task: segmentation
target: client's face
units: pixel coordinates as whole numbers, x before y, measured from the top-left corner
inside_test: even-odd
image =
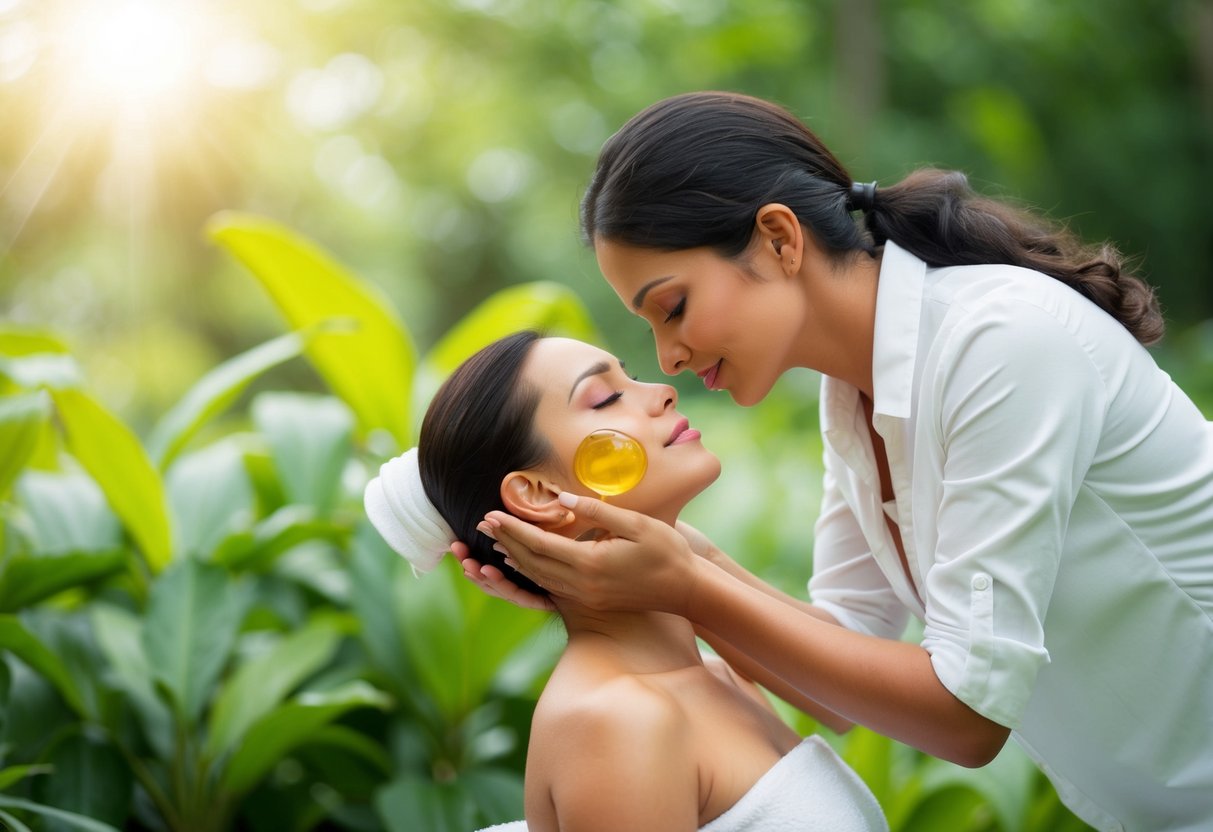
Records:
[[[594,493],[578,481],[573,471],[574,453],[584,437],[597,430],[610,429],[627,434],[639,442],[647,454],[648,466],[644,477],[634,489],[608,499],[613,504],[643,512],[672,523],[685,504],[714,481],[720,473],[720,461],[702,445],[697,431],[692,431],[686,418],[676,412],[677,392],[667,384],[642,383],[631,378],[614,356],[589,344],[565,338],[543,338],[533,346],[524,369],[524,379],[542,393],[535,416],[535,430],[551,444],[557,459],[550,474],[561,489],[592,497]]]

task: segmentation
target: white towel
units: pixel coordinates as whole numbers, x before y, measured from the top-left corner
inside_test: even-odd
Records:
[[[417,449],[413,448],[403,454],[383,464],[377,477],[369,482],[364,493],[364,505],[369,519],[391,548],[410,562],[416,572],[427,572],[436,567],[455,539],[453,531],[431,503],[422,486],[417,459]]]

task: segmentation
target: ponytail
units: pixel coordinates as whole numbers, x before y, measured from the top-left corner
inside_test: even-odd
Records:
[[[876,246],[891,240],[932,266],[945,266],[999,263],[1023,267],[1047,274],[1074,289],[1114,317],[1144,346],[1161,340],[1166,327],[1153,289],[1138,277],[1124,272],[1123,255],[1110,243],[1094,246],[1083,244],[1072,233],[1030,213],[1013,208],[1006,203],[974,194],[962,172],[925,169],[916,171],[897,184],[877,191],[871,210],[864,212],[866,226]]]

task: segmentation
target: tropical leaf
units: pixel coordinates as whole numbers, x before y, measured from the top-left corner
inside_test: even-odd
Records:
[[[97,552],[74,552],[36,555],[18,554],[11,555],[0,566],[0,612],[16,612],[67,589],[92,583],[122,571],[127,565],[127,552],[121,548]]]
[[[404,448],[410,437],[409,393],[416,364],[415,350],[405,327],[389,301],[376,288],[359,280],[317,245],[272,220],[256,215],[224,212],[212,218],[207,227],[210,237],[241,261],[261,283],[293,329],[301,329],[330,318],[349,318],[357,328],[351,334],[318,334],[306,347],[307,356],[332,390],[354,410],[363,431],[384,429]]]
[[[0,499],[4,496],[20,471],[25,466],[37,447],[41,432],[50,414],[50,398],[44,391],[0,398]]]
[[[318,329],[289,333],[259,345],[222,363],[207,373],[161,418],[152,432],[148,442],[150,454],[163,472],[192,436],[207,422],[232,404],[251,382],[267,371],[303,353],[307,341]]]
[[[178,458],[166,474],[167,493],[176,525],[179,552],[206,559],[228,535],[246,530],[253,524],[254,502],[252,489],[244,462],[243,451],[236,443],[223,440]]]
[[[257,396],[252,405],[253,419],[270,448],[281,483],[289,502],[313,507],[322,518],[332,510],[340,493],[342,471],[352,451],[353,418],[345,404],[334,397],[295,393],[267,393]]]
[[[148,662],[154,675],[173,695],[175,703],[184,717],[191,722],[197,719],[231,653],[248,601],[242,585],[234,585],[230,576],[222,569],[187,558],[174,563],[154,584],[151,591],[142,636]]]
[[[260,718],[247,732],[240,746],[231,757],[222,778],[223,789],[236,794],[243,794],[257,784],[279,760],[293,748],[308,741],[314,733],[352,709],[363,707],[388,708],[392,701],[386,694],[361,681],[354,681],[331,691],[303,693]]]
[[[418,410],[423,408],[442,381],[461,363],[483,347],[507,335],[526,329],[534,329],[549,335],[559,335],[601,344],[601,338],[582,300],[569,287],[551,281],[536,281],[506,288],[495,293],[478,305],[445,334],[423,358],[418,372],[413,401]]]
[[[159,475],[133,432],[87,393],[77,390],[55,390],[52,395],[66,436],[68,449],[102,489],[110,505],[136,542],[153,572],[159,572],[170,560],[172,543],[164,488]]]
[[[0,650],[10,651],[55,687],[67,703],[78,715],[85,716],[89,714],[80,690],[62,660],[36,636],[15,615],[3,614],[0,618]]]
[[[330,661],[347,626],[330,616],[314,619],[304,628],[285,637],[265,654],[242,665],[218,693],[210,720],[210,731],[205,748],[207,756],[214,758],[231,750],[242,738],[251,725],[275,707],[300,684]]]
[[[28,354],[17,357],[0,355],[0,375],[6,378],[18,387],[26,389],[42,388],[59,389],[78,388],[82,382],[82,375],[79,366],[73,357],[64,353],[48,352]]]
[[[117,829],[105,823],[77,814],[52,807],[43,805],[27,800],[4,795],[0,795],[0,807],[19,809],[63,822],[67,826],[87,832],[121,832]],[[15,819],[7,813],[3,813],[8,816],[11,822]],[[27,828],[20,825],[18,820],[17,825],[22,828]]]

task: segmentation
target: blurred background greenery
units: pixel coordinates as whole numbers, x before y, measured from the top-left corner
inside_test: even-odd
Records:
[[[1071,224],[1089,239],[1112,238],[1141,261],[1179,329],[1213,316],[1213,204],[1213,5],[1207,0],[1073,0],[850,0],[80,0],[0,0],[0,308],[12,321],[51,324],[68,334],[104,399],[143,427],[208,366],[274,332],[275,315],[267,303],[199,233],[211,213],[230,208],[263,212],[319,240],[393,299],[422,344],[431,342],[491,289],[540,278],[567,283],[584,297],[615,347],[647,377],[657,373],[646,331],[617,307],[576,235],[576,207],[601,142],[636,110],[665,95],[698,88],[727,88],[772,98],[798,113],[835,149],[857,179],[891,183],[918,164],[964,169],[980,190],[1011,195]]]
[[[6,330],[51,331],[65,343],[0,340],[3,355],[71,353],[92,402],[58,361],[6,362],[1,438],[30,457],[0,465],[4,553],[0,584],[0,761],[0,808],[30,798],[134,828],[259,828],[455,829],[514,816],[528,714],[559,635],[540,621],[437,576],[416,583],[359,523],[357,492],[386,446],[329,394],[351,370],[297,357],[316,334],[264,343],[306,323],[288,315],[291,274],[267,275],[250,253],[290,254],[276,231],[247,249],[203,233],[215,213],[231,209],[270,218],[321,245],[384,298],[421,354],[467,347],[467,315],[486,332],[485,299],[517,287],[495,310],[547,309],[558,326],[603,341],[644,378],[659,377],[648,331],[616,302],[577,236],[576,208],[602,141],[638,108],[677,91],[723,87],[777,100],[807,120],[858,178],[888,184],[924,164],[963,169],[977,188],[1037,207],[1091,239],[1114,239],[1159,290],[1172,328],[1155,356],[1213,417],[1213,7],[1211,0],[886,0],[0,0],[0,305]],[[682,406],[725,462],[725,475],[685,516],[749,566],[792,593],[804,592],[820,478],[814,375],[790,373],[763,404],[744,412],[681,377]],[[968,774],[861,731],[834,740],[879,795],[895,829],[1081,829],[1019,756]],[[197,647],[211,686],[152,689],[145,632],[175,627],[190,635],[211,624],[166,613],[192,592],[238,612],[223,643]],[[235,718],[225,708],[273,658],[288,662],[258,711]],[[9,425],[42,431],[53,409],[63,436],[54,445],[87,468],[46,480],[56,456]],[[298,744],[254,754],[242,743],[259,719]],[[225,760],[234,753],[214,815],[190,825]],[[107,785],[64,786],[63,771],[124,771]],[[151,467],[106,419],[108,408],[151,450]],[[421,400],[439,367],[422,363],[403,396]],[[164,733],[175,698],[188,700],[176,743]],[[128,803],[97,809],[97,795],[126,788]],[[456,654],[471,682],[451,676],[443,661]],[[58,766],[60,786],[38,786],[50,766]],[[139,492],[122,503],[122,483],[138,480]],[[503,635],[475,646],[479,626]],[[331,267],[301,260],[300,276]],[[105,705],[124,689],[131,706]],[[159,445],[166,423],[178,446]]]

